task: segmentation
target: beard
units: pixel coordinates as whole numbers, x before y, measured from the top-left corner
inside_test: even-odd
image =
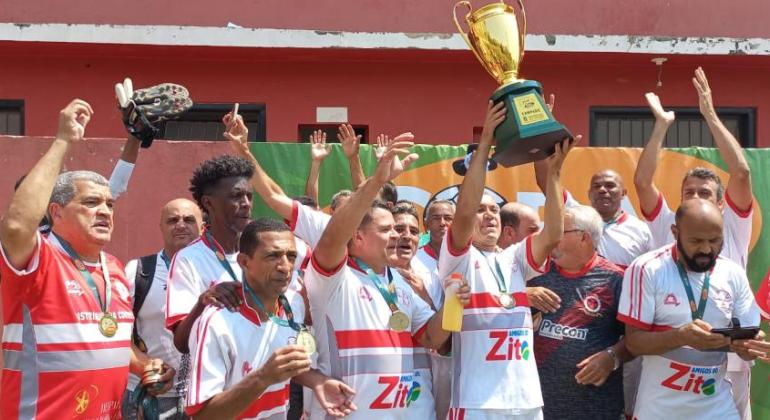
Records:
[[[677,237],[677,242],[676,246],[680,256],[689,270],[701,273],[709,271],[714,267],[719,254],[697,253],[691,256],[687,255],[683,248],[683,247]]]

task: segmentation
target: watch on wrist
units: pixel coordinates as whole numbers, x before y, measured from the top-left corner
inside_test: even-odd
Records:
[[[621,363],[620,359],[618,358],[617,354],[613,348],[611,347],[610,347],[605,350],[612,358],[614,363],[613,369],[611,370],[615,371],[620,367]]]

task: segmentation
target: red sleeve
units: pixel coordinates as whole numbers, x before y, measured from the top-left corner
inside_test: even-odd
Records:
[[[747,209],[739,209],[733,201],[727,191],[725,194],[725,200],[728,205],[732,210],[737,215],[741,218],[746,218],[750,216],[752,211],[753,201],[749,205]]]
[[[657,204],[651,213],[646,214],[642,208],[641,212],[642,216],[649,222],[651,222],[655,220],[659,214],[662,208],[663,202],[663,197],[661,192],[659,190],[658,195]]]
[[[448,237],[447,240],[447,248],[449,252],[452,256],[457,257],[463,255],[469,251],[471,244],[470,238],[466,246],[461,249],[454,249],[452,245],[452,229],[450,228],[447,232]]]

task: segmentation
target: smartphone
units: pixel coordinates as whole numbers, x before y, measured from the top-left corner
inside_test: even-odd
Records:
[[[735,340],[751,339],[755,338],[761,328],[757,327],[738,327],[722,328],[712,329],[710,332],[720,334]]]

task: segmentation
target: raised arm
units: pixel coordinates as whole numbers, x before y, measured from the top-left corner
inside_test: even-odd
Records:
[[[285,194],[281,187],[276,183],[269,176],[261,167],[257,160],[250,151],[248,143],[248,130],[240,114],[234,121],[232,116],[229,112],[223,119],[226,129],[223,136],[229,140],[236,153],[252,162],[255,167],[255,173],[251,180],[251,184],[254,189],[262,198],[269,207],[285,219],[292,219],[293,200]]]
[[[359,155],[360,143],[361,136],[356,134],[350,124],[343,124],[339,126],[337,137],[342,146],[344,153],[349,164],[352,185],[352,189],[355,190],[364,182],[366,178],[364,174]]]
[[[0,240],[11,265],[18,269],[24,269],[35,249],[38,224],[46,212],[56,179],[60,172],[65,155],[70,145],[83,139],[86,126],[93,114],[91,106],[83,100],[75,99],[60,112],[57,135],[49,149],[30,171],[13,196],[5,216],[0,223]]]
[[[320,168],[322,163],[329,155],[331,147],[326,144],[326,133],[320,130],[316,130],[310,137],[309,140],[311,147],[310,151],[311,157],[311,167],[305,189],[305,195],[311,198],[317,203],[319,203],[318,194],[318,184],[320,173]]]
[[[532,237],[532,257],[537,265],[543,264],[552,250],[556,246],[563,236],[564,200],[560,180],[560,172],[567,154],[571,151],[575,144],[581,140],[582,136],[576,136],[574,141],[566,139],[561,143],[556,145],[554,153],[546,159],[548,173],[546,183],[546,196],[543,229]]]
[[[418,156],[414,154],[410,154],[402,161],[398,158],[398,154],[406,154],[413,143],[413,136],[410,132],[398,136],[391,144],[383,157],[378,164],[373,176],[365,181],[353,194],[345,205],[336,210],[313,252],[313,256],[322,269],[330,271],[334,270],[345,257],[347,250],[347,243],[356,231],[382,186],[402,173]]]
[[[489,101],[482,133],[477,150],[473,153],[469,167],[461,185],[453,223],[450,228],[451,236],[451,241],[450,245],[452,249],[464,249],[471,239],[475,222],[475,217],[484,192],[487,163],[492,145],[494,130],[505,118],[505,107],[503,102],[493,105],[492,101]]]
[[[712,94],[704,71],[699,66],[692,80],[698,93],[700,111],[708,125],[711,133],[722,158],[727,165],[730,176],[726,190],[733,204],[740,210],[749,210],[753,201],[750,168],[746,160],[739,142],[736,139],[724,125],[717,115],[713,103]]]
[[[535,161],[533,164],[535,172],[535,176],[536,182],[540,190],[545,194],[546,190],[546,185],[548,174],[548,164],[546,159],[542,159],[538,161]],[[554,93],[549,95],[549,100],[546,104],[549,110],[549,111],[553,112],[555,104],[555,97]]]
[[[654,183],[654,175],[658,164],[660,151],[668,129],[675,119],[675,115],[673,111],[664,111],[659,98],[656,94],[650,92],[645,94],[645,96],[651,111],[655,117],[655,123],[650,138],[644,148],[638,162],[634,177],[634,183],[639,199],[641,210],[643,214],[652,214],[657,204],[660,193]]]

